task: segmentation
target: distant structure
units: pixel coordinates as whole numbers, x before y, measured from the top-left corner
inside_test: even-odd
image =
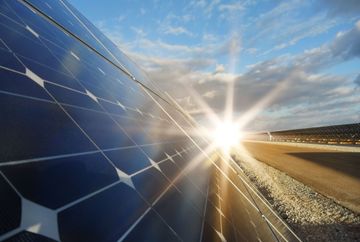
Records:
[[[360,123],[356,123],[352,124],[338,125],[318,127],[299,129],[289,130],[273,131],[270,133],[269,131],[265,132],[254,133],[247,135],[248,139],[268,141],[287,142],[310,143],[328,144],[347,145],[360,145]]]

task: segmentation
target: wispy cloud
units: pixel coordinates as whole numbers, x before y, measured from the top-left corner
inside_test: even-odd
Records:
[[[192,34],[190,31],[183,27],[177,27],[169,26],[165,26],[164,29],[163,28],[165,34],[169,34],[176,35],[184,34],[189,36],[193,36],[193,32]]]
[[[223,4],[219,5],[219,10],[222,11],[227,12],[231,12],[238,11],[246,9],[245,8],[242,3],[243,2],[234,2],[236,3],[227,4]]]
[[[344,1],[345,6],[337,8],[337,1],[324,1],[322,9],[315,9],[310,1],[294,0],[269,3],[269,7],[256,9],[256,15],[248,16],[247,11],[256,5],[256,1],[228,2],[217,0],[185,2],[187,11],[161,10],[166,13],[160,19],[152,16],[153,26],[144,21],[137,25],[124,25],[128,18],[124,15],[119,17],[117,22],[111,26],[105,22],[97,22],[98,26],[133,59],[144,68],[150,77],[154,80],[166,91],[179,101],[182,106],[191,113],[200,117],[205,111],[194,102],[194,98],[189,94],[189,88],[196,91],[215,111],[221,113],[224,109],[226,97],[226,89],[229,83],[233,83],[235,91],[234,110],[239,116],[280,84],[285,82],[283,91],[278,93],[275,99],[250,124],[252,129],[267,129],[296,128],[296,124],[307,126],[355,121],[360,119],[360,106],[353,105],[360,102],[360,73],[340,74],[329,69],[360,58],[360,20],[351,28],[349,24],[355,22],[354,17],[357,8],[352,0]],[[317,39],[305,47],[300,45],[310,39]],[[322,120],[310,118],[321,113]],[[353,8],[350,13],[346,13],[345,9]],[[152,11],[145,11],[146,18]],[[335,36],[337,29],[343,30]],[[135,9],[138,15],[141,9]],[[274,57],[278,53],[287,53]]]
[[[318,74],[321,69],[341,63],[349,59],[360,57],[359,47],[360,43],[360,29],[356,25],[352,29],[339,34],[330,42],[319,47],[305,51],[301,54],[293,56],[283,56],[258,63],[250,67],[248,71],[240,75],[226,73],[223,65],[216,64],[215,59],[211,61],[207,59],[171,59],[146,57],[140,54],[132,56],[140,63],[144,63],[149,75],[160,83],[162,87],[181,101],[187,100],[183,105],[190,110],[196,110],[197,115],[201,115],[201,110],[195,108],[195,104],[188,98],[181,97],[186,91],[186,87],[192,86],[204,98],[215,111],[220,112],[224,106],[226,83],[233,80],[235,84],[235,110],[239,115],[256,103],[259,97],[264,96],[280,82],[289,82],[288,88],[275,99],[264,112],[260,114],[252,124],[252,128],[263,129],[278,129],[282,127],[290,127],[295,128],[299,122],[293,123],[294,117],[304,121],[303,126],[310,125],[317,125],[320,120],[308,119],[309,115],[319,112],[323,113],[332,123],[359,118],[359,114],[354,114],[353,110],[346,108],[349,102],[360,102],[360,97],[355,89],[357,81],[336,75]],[[173,92],[173,85],[177,85],[177,91]],[[267,122],[263,122],[264,117],[267,117]],[[211,66],[215,69],[210,70]]]

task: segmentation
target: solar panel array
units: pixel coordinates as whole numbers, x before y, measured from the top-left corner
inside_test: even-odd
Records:
[[[219,156],[206,153],[207,141],[201,138],[189,136],[194,125],[170,97],[163,93],[134,63],[73,7],[64,0],[3,0],[0,4],[0,80],[0,241],[256,241],[297,241],[297,237],[275,213],[241,172],[240,168],[227,163]]]
[[[336,125],[328,126],[316,127],[300,129],[289,130],[285,130],[269,132],[263,132],[248,134],[247,137],[249,139],[265,141],[284,142],[309,143],[329,144],[344,145],[360,145],[360,123],[355,123],[353,124]]]

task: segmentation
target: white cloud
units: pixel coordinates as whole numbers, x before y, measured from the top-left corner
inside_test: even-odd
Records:
[[[163,21],[159,22],[159,33],[162,34],[175,35],[175,36],[183,34],[187,35],[191,37],[195,35],[185,27],[180,25],[182,24],[180,23],[186,22],[192,19],[194,17],[190,15],[179,16],[172,13],[169,13],[164,19]]]
[[[236,3],[228,4],[223,4],[219,5],[219,9],[220,11],[229,12],[240,11],[245,9],[245,8],[241,2],[234,2]]]
[[[222,73],[226,70],[225,69],[224,65],[220,64],[216,64],[215,73]]]
[[[145,31],[141,28],[133,27],[130,28],[135,32],[138,37],[145,37],[146,35]]]
[[[205,93],[202,95],[204,98],[211,99],[215,97],[217,93],[216,90],[211,90],[213,91],[209,91]]]
[[[184,34],[189,36],[193,36],[193,32],[192,34],[190,31],[183,27],[177,27],[169,26],[165,26],[163,30],[165,34],[169,34],[176,35]]]
[[[236,34],[225,38],[210,35],[203,37],[204,42],[194,46],[170,44],[162,39],[154,40],[147,38],[143,30],[134,28],[139,40],[126,42],[118,32],[107,30],[106,32],[139,64],[147,71],[148,75],[160,85],[162,89],[168,92],[177,99],[184,108],[197,115],[201,115],[204,111],[196,105],[193,99],[189,94],[189,88],[197,91],[216,112],[221,112],[224,106],[227,84],[233,82],[235,89],[235,110],[238,114],[243,112],[256,103],[260,98],[265,96],[279,84],[283,82],[287,83],[287,89],[279,94],[275,100],[267,107],[266,111],[259,114],[251,124],[253,128],[265,129],[292,128],[299,123],[305,126],[318,124],[320,120],[312,118],[315,114],[327,119],[337,122],[351,122],[355,117],[359,118],[359,114],[354,114],[354,103],[360,102],[358,78],[352,79],[340,76],[321,74],[320,71],[324,69],[353,58],[360,58],[360,31],[358,22],[353,29],[338,34],[331,42],[296,55],[286,55],[249,65],[244,73],[240,74],[226,73],[224,65],[219,64],[219,58],[237,56],[242,49],[241,36]],[[169,15],[169,21],[162,25],[164,32],[166,25],[172,34],[185,34],[186,30],[179,27],[171,27],[172,21],[182,21]],[[283,30],[301,39],[305,28],[298,26],[294,26]],[[331,23],[328,24],[308,31],[314,31],[314,35],[331,27]],[[292,6],[284,5],[281,11],[273,10],[282,16],[283,12],[292,8]],[[260,53],[257,48],[247,48],[245,52],[251,54]],[[284,42],[282,47],[280,42],[277,48],[284,48],[288,42]],[[261,22],[266,20],[266,16],[260,15]],[[314,18],[311,23],[316,24],[318,19]],[[360,113],[359,106],[356,113]],[[227,69],[232,69],[227,65]]]

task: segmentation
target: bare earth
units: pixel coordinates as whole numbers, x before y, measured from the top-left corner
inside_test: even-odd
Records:
[[[277,144],[253,142],[242,142],[245,148],[254,158],[267,164],[285,173],[322,194],[333,199],[338,203],[360,214],[360,148],[358,152],[347,152],[332,150],[319,149],[306,146],[303,147]]]

